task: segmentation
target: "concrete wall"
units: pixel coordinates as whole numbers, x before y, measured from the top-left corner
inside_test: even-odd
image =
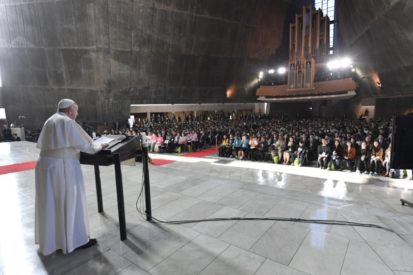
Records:
[[[375,115],[376,118],[390,118],[394,115],[409,115],[413,114],[413,96],[409,97],[401,98],[384,98],[378,99],[376,100]]]
[[[274,116],[292,119],[297,118],[313,118],[317,117],[329,119],[340,118],[351,118],[356,119],[360,108],[360,98],[358,97],[342,100],[329,100],[317,101],[301,102],[279,103],[271,103],[269,113]]]
[[[130,104],[167,103],[250,102],[255,100],[255,87],[246,86],[255,77],[263,62],[275,54],[282,41],[282,31],[289,1],[254,0],[58,0],[1,0],[0,5],[0,74],[3,83],[0,89],[0,104],[6,108],[9,120],[14,121],[20,114],[27,117],[25,125],[38,128],[50,114],[54,112],[59,98],[68,97],[80,102],[80,121],[111,122],[128,118]],[[227,87],[232,87],[234,92],[231,98],[226,97]]]
[[[413,1],[407,0],[341,0],[336,2],[336,6],[344,52],[352,56],[360,71],[360,92],[362,96],[372,97],[389,96],[407,96],[413,94],[413,53],[412,49],[413,41],[413,26],[412,21],[413,5]],[[371,80],[375,80],[378,76],[382,85],[380,89],[370,84]]]
[[[228,103],[224,104],[220,103],[213,104],[176,104],[172,105],[168,104],[158,104],[136,105],[134,104],[130,106],[130,113],[158,113],[173,112],[206,111],[223,111],[225,112],[242,111],[246,110],[258,113],[263,113],[265,103]]]

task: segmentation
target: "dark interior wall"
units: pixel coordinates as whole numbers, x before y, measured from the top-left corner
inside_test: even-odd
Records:
[[[344,51],[352,55],[356,63],[360,66],[361,82],[369,81],[366,77],[372,72],[377,72],[383,87],[378,91],[373,87],[366,85],[362,85],[360,91],[365,96],[401,96],[413,94],[413,53],[412,49],[413,41],[413,23],[412,19],[413,7],[413,1],[407,0],[336,0],[336,10],[339,21],[342,43],[343,41]]]
[[[351,98],[353,99],[339,100],[325,100],[319,101],[299,102],[277,103],[271,103],[270,108],[269,114],[276,117],[283,118],[293,119],[298,118],[322,118],[329,119],[346,118],[350,118],[354,119],[357,118],[356,109],[359,102],[359,98]]]
[[[314,116],[314,113],[308,108],[312,107],[312,103],[310,102],[292,102],[290,103],[272,103],[270,104],[270,108],[269,115],[274,117],[281,118],[289,119],[300,118],[309,118]]]
[[[262,63],[270,56],[275,54],[282,41],[282,30],[289,2],[265,0],[115,0],[2,0],[0,5],[0,73],[2,82],[0,101],[6,109],[9,120],[14,120],[20,115],[26,115],[26,126],[39,126],[55,109],[57,101],[66,96],[80,102],[80,119],[84,121],[107,121],[124,120],[129,114],[129,104],[134,103],[189,103],[237,101],[242,102],[255,100],[255,89],[246,89],[246,84],[253,80]],[[235,90],[234,98],[226,99],[226,89],[231,86]]]
[[[408,115],[413,114],[413,95],[412,97],[396,98],[381,98],[376,100],[375,117],[378,118],[383,118],[388,119],[392,117],[394,115]]]

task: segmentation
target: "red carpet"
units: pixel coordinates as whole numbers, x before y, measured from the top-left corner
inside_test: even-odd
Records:
[[[36,162],[34,161],[31,161],[27,162],[0,166],[0,175],[4,174],[30,170],[35,168]],[[190,157],[197,157],[201,158],[205,156],[216,154],[219,150],[215,147],[195,152],[187,153],[186,153],[181,156]],[[164,165],[175,162],[175,161],[171,160],[159,159],[152,159],[151,164],[158,166]]]
[[[175,162],[174,160],[157,159],[151,159],[151,160],[150,164],[158,166],[164,165]]]
[[[35,168],[36,162],[34,161],[28,161],[30,162],[19,163],[15,164],[7,165],[0,166],[0,175],[10,173],[18,172],[23,171],[30,170]]]
[[[205,156],[216,154],[218,151],[219,150],[215,147],[195,152],[187,153],[185,153],[181,156],[188,157],[196,157],[201,158]],[[175,162],[174,160],[156,159],[152,158],[150,164],[158,166],[164,165]]]
[[[217,147],[214,147],[204,150],[188,153],[183,154],[183,156],[188,157],[202,157],[215,154],[218,152],[218,148]]]

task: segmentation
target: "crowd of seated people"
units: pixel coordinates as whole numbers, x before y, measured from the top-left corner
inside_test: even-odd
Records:
[[[131,130],[126,130],[128,135],[136,135],[144,131],[151,152],[179,153],[187,151],[194,151],[212,146],[219,146],[218,156],[242,160],[267,161],[279,164],[300,166],[304,165],[317,166],[322,169],[356,171],[367,174],[390,176],[391,172],[389,165],[391,142],[391,120],[373,120],[333,119],[329,120],[316,118],[290,120],[248,113],[235,113],[213,112],[194,117],[190,116],[180,120],[170,116],[166,116],[155,119],[138,119]]]
[[[12,142],[15,141],[21,141],[21,138],[16,134],[18,133],[12,133],[11,127],[10,129],[7,125],[3,125],[4,129],[2,131],[2,135],[0,135],[0,141]]]
[[[233,157],[239,159],[258,160],[262,161],[271,160],[275,163],[300,166],[316,161],[318,167],[322,169],[356,171],[360,173],[389,176],[390,172],[391,130],[390,121],[373,121],[367,122],[363,120],[326,120],[322,119],[300,120],[283,120],[267,118],[259,121],[260,128],[248,125],[242,129],[231,128],[224,137],[218,155],[225,157]]]

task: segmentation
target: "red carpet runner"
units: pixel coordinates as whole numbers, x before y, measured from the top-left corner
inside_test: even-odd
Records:
[[[30,170],[35,168],[36,162],[34,161],[30,161],[28,162],[19,163],[15,164],[7,165],[0,166],[0,175],[10,173],[18,172],[23,171]]]
[[[181,156],[188,157],[196,157],[200,158],[206,156],[216,154],[218,151],[219,150],[215,147],[209,149],[193,152],[189,153],[185,153]],[[175,162],[176,161],[171,160],[157,159],[153,158],[152,160],[151,158],[151,164],[158,166],[164,165]]]
[[[164,165],[175,162],[174,160],[170,160],[158,159],[151,159],[150,164],[158,166]]]
[[[0,166],[0,175],[4,174],[30,170],[35,168],[36,162],[34,161],[30,161],[28,162],[19,163],[15,164],[7,165]],[[186,153],[181,156],[188,157],[197,157],[199,158],[217,153],[217,149],[218,148],[215,147],[195,152],[187,153]],[[156,159],[152,159],[151,164],[159,166],[168,164],[176,161],[171,160],[157,159]]]
[[[183,156],[188,157],[202,157],[210,155],[216,154],[218,151],[217,147],[212,147],[214,148],[211,148],[199,151],[188,153],[183,154]]]

